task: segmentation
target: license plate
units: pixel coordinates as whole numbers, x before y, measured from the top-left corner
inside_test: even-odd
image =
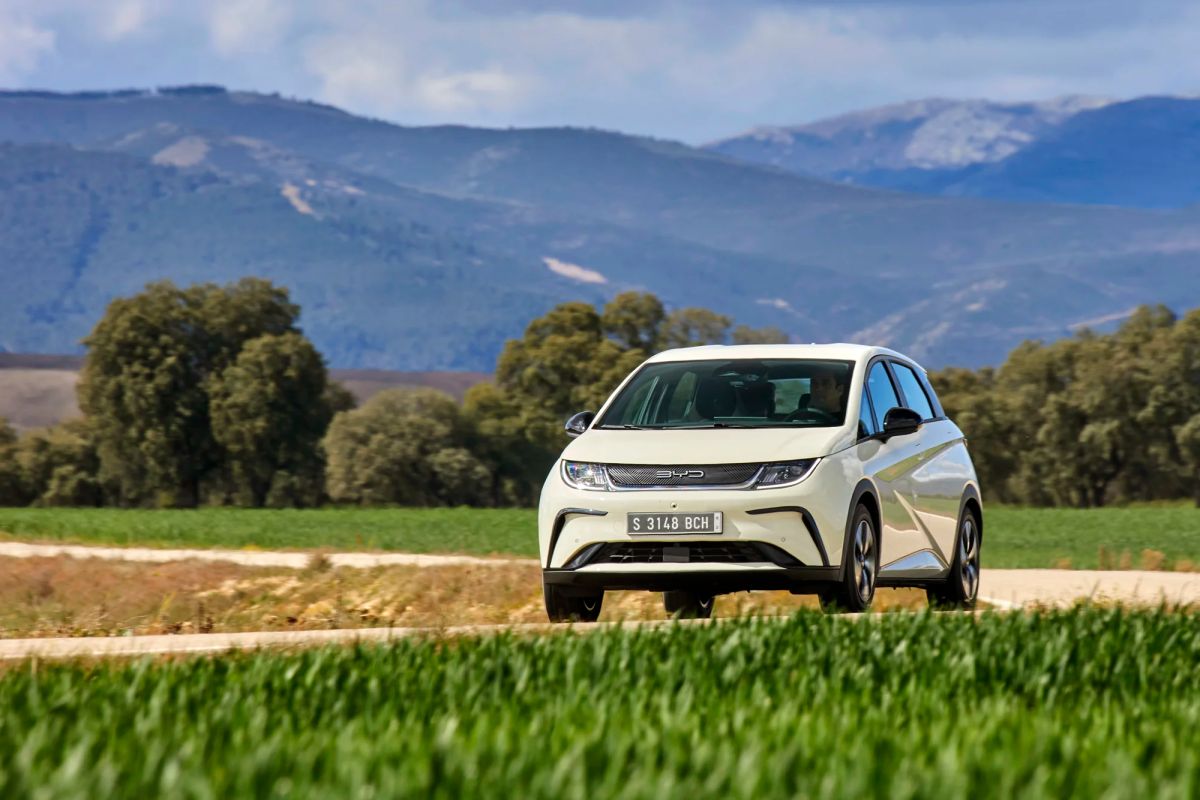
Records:
[[[646,512],[646,513],[627,513],[627,530],[629,534],[722,534],[723,518],[722,512],[686,513],[668,513]]]

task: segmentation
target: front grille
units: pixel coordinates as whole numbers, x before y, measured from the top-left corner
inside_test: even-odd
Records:
[[[762,467],[759,463],[745,464],[685,465],[611,465],[607,467],[610,480],[616,488],[639,488],[661,486],[734,486],[744,484],[751,480]]]
[[[692,542],[617,542],[589,547],[579,554],[568,564],[568,568],[602,564],[716,563],[730,564],[749,563],[774,563],[780,566],[799,566],[800,562],[778,547],[764,542]]]

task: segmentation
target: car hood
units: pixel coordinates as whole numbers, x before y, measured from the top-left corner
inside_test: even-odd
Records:
[[[776,428],[746,429],[630,430],[609,430],[591,429],[573,441],[564,449],[562,457],[569,460],[607,463],[656,465],[661,464],[710,464],[778,461],[822,457],[842,449],[853,442],[848,427],[833,428],[785,429]]]

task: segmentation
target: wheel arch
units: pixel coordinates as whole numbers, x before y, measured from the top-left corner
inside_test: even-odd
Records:
[[[877,545],[882,553],[883,531],[881,520],[881,508],[876,487],[869,479],[863,477],[855,487],[847,510],[847,514],[841,560],[844,566],[846,553],[851,541],[854,513],[858,505],[863,504],[867,509],[871,516],[875,531]]]
[[[973,484],[967,484],[962,495],[958,517],[960,525],[964,513],[969,510],[973,512],[979,529],[979,539],[981,544],[985,531],[984,518],[981,499],[978,488]]]

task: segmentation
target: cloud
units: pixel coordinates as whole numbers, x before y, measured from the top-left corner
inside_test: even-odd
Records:
[[[55,49],[56,37],[54,32],[40,27],[25,19],[10,17],[0,10],[0,81],[15,82],[27,74],[34,71],[43,57],[52,54]]]
[[[142,32],[150,19],[151,13],[147,0],[119,0],[108,7],[100,3],[94,12],[97,18],[97,33],[104,39],[111,41],[118,41]]]
[[[335,33],[318,32],[309,37],[304,53],[304,68],[318,80],[320,99],[361,109],[377,115],[451,115],[506,114],[518,109],[537,81],[516,60],[505,58],[505,51],[484,47],[488,36],[504,37],[504,24],[488,33],[478,23],[444,18],[420,1],[380,4],[370,14],[340,18],[343,29]],[[497,57],[494,61],[479,57],[488,51]]]
[[[72,88],[203,81],[311,97],[359,112],[413,124],[450,122],[481,125],[582,125],[702,141],[760,124],[797,123],[873,105],[931,96],[1038,99],[1070,92],[1125,97],[1149,93],[1193,93],[1200,89],[1200,5],[1190,0],[1130,3],[1125,0],[838,0],[607,0],[354,0],[218,0],[197,4],[140,0],[0,0],[0,58],[0,77],[12,83]]]
[[[417,97],[430,109],[445,112],[474,111],[482,107],[501,110],[513,106],[522,93],[522,81],[498,68],[492,71],[480,70],[441,75],[426,75],[421,77],[415,86]]]
[[[292,12],[287,0],[220,0],[213,8],[208,22],[213,46],[221,56],[232,56],[244,53],[265,51],[277,46],[285,37],[290,23]]]

